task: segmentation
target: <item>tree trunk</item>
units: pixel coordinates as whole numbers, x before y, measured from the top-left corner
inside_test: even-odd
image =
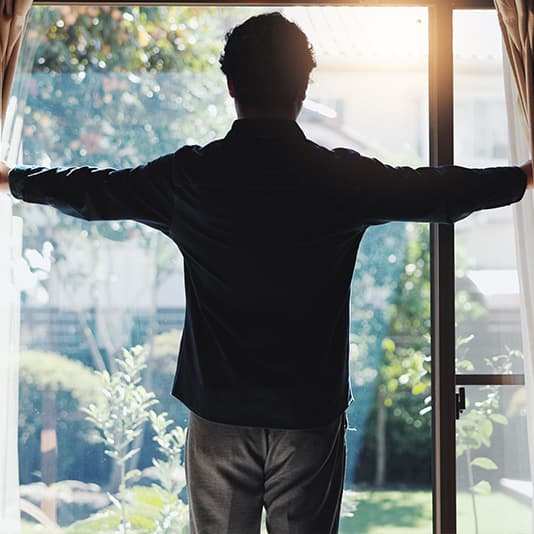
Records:
[[[55,523],[57,519],[55,490],[50,486],[57,481],[57,443],[56,420],[56,393],[46,388],[43,392],[41,408],[41,419],[42,423],[41,432],[41,476],[42,480],[47,486],[41,501],[41,510]]]
[[[106,366],[104,360],[100,351],[94,334],[90,328],[86,316],[87,311],[79,310],[75,311],[83,334],[86,341],[88,345],[91,356],[94,364],[97,370],[102,372],[106,370]]]
[[[154,358],[155,339],[157,332],[157,291],[160,279],[160,272],[157,261],[159,252],[160,238],[159,234],[154,234],[151,240],[151,245],[152,259],[155,265],[155,272],[152,282],[151,301],[150,318],[147,331],[148,349],[145,353],[147,367],[144,372],[143,381],[143,385],[147,391],[152,391],[153,385],[153,376],[154,364],[151,360]],[[141,448],[144,440],[144,436],[146,428],[146,423],[141,427],[141,431],[134,441],[133,448]],[[128,469],[137,469],[140,457],[140,454],[136,454],[129,460]]]
[[[386,439],[387,417],[387,411],[384,403],[385,399],[385,395],[379,386],[377,397],[377,410],[376,433],[376,453],[375,476],[374,484],[378,487],[383,487],[385,482],[386,468],[386,460],[387,448]]]

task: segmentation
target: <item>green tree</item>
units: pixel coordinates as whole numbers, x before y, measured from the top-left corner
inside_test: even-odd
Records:
[[[98,404],[93,403],[83,410],[87,415],[88,420],[96,426],[100,433],[100,438],[105,447],[105,453],[116,461],[120,469],[120,481],[117,496],[109,495],[120,510],[119,532],[125,534],[131,531],[131,526],[126,511],[126,495],[128,482],[140,476],[140,470],[128,468],[128,461],[139,453],[139,448],[134,447],[135,440],[143,432],[143,426],[149,419],[149,408],[157,403],[152,392],[148,392],[141,383],[142,379],[141,372],[146,366],[141,346],[128,351],[124,349],[122,357],[116,359],[118,370],[111,375],[106,371],[96,373],[102,379],[105,402]]]
[[[100,403],[100,384],[91,369],[79,362],[53,352],[37,351],[22,351],[20,355],[19,382],[19,447],[21,458],[19,473],[21,483],[26,484],[39,480],[46,485],[41,498],[41,507],[50,520],[56,521],[57,509],[58,480],[78,478],[96,483],[106,476],[109,466],[106,462],[102,462],[102,449],[95,440],[96,433],[82,415],[81,407],[90,403]]]
[[[380,356],[367,371],[373,401],[363,447],[364,464],[373,465],[373,469],[362,470],[362,477],[373,481],[375,485],[382,486],[390,479],[410,480],[410,471],[417,467],[422,476],[420,483],[428,482],[430,476],[431,418],[428,411],[430,382],[430,289],[428,225],[418,224],[402,225],[404,240],[399,243],[402,254],[395,253],[394,262],[397,266],[389,283],[390,298],[384,314],[382,335],[377,337],[372,349]],[[388,464],[397,469],[397,473],[388,473]],[[429,468],[426,473],[419,467],[426,464]],[[388,258],[393,262],[391,253]]]
[[[157,471],[160,485],[153,485],[160,497],[163,504],[160,516],[156,522],[155,534],[176,534],[186,529],[189,520],[188,513],[188,508],[183,501],[179,498],[179,494],[185,485],[185,477],[177,477],[177,473],[183,470],[183,450],[185,442],[185,432],[183,428],[175,425],[174,421],[168,418],[168,414],[164,412],[158,414],[152,410],[149,415],[154,435],[153,439],[157,443],[161,459],[153,459],[153,464]]]
[[[36,472],[42,479],[42,467],[40,453],[41,438],[44,428],[50,443],[58,443],[59,449],[63,447],[68,448],[71,441],[78,443],[57,467],[57,477],[62,478],[72,478],[75,472],[79,471],[79,466],[84,464],[84,459],[98,454],[100,447],[95,447],[94,433],[79,411],[81,407],[90,403],[97,403],[100,396],[99,383],[89,367],[56,353],[31,350],[20,353],[19,383],[19,446],[24,455],[24,460],[20,465],[20,478],[22,483],[33,482]],[[51,417],[41,409],[46,401],[51,404],[52,412]],[[93,468],[93,477],[98,477],[100,467],[97,463]],[[56,446],[49,450],[53,455],[57,454]]]
[[[215,18],[213,8],[149,7],[82,7],[64,6],[60,8],[37,8],[33,10],[29,36],[40,44],[36,48],[24,111],[25,151],[28,160],[34,161],[37,153],[57,164],[136,165],[188,142],[206,142],[224,131],[230,117],[223,78],[216,65],[222,36],[231,16],[221,9]]]
[[[370,228],[367,232],[360,249],[351,288],[352,300],[351,304],[350,345],[351,380],[355,401],[347,410],[350,427],[355,427],[356,431],[347,432],[347,443],[351,453],[347,458],[348,481],[354,481],[360,477],[362,469],[361,455],[365,445],[365,440],[373,417],[372,413],[376,395],[376,382],[379,369],[382,363],[381,341],[387,334],[388,325],[391,320],[397,282],[404,263],[404,255],[406,248],[406,226],[402,223],[392,223]],[[380,247],[375,246],[380,242]]]
[[[122,356],[116,358],[116,371],[110,374],[105,371],[93,373],[99,380],[105,400],[99,404],[91,403],[83,409],[88,419],[97,429],[107,455],[115,459],[120,467],[120,483],[117,493],[108,495],[113,503],[110,507],[70,526],[67,531],[76,534],[88,532],[118,532],[124,534],[138,532],[150,532],[160,534],[185,534],[188,530],[188,506],[180,499],[178,494],[185,484],[184,476],[177,476],[183,469],[182,451],[185,440],[185,431],[171,420],[165,412],[157,413],[150,408],[158,403],[153,393],[146,390],[142,383],[141,371],[146,367],[143,348],[139,346],[129,350],[123,350]],[[150,421],[154,434],[153,439],[158,447],[158,458],[152,458],[157,483],[150,488],[132,485],[141,475],[141,471],[130,467],[131,460],[140,452],[135,446],[136,439],[146,421]]]

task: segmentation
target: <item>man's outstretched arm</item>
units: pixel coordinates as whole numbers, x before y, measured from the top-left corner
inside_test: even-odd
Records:
[[[345,194],[340,201],[340,211],[344,213],[345,209],[371,226],[393,221],[433,222],[438,223],[454,223],[479,210],[501,207],[519,201],[527,188],[534,188],[532,162],[528,161],[520,166],[510,166],[479,168],[469,168],[451,165],[413,168],[405,166],[395,167],[383,163],[376,159],[363,156],[353,150],[340,148],[334,150],[336,157],[336,184]]]
[[[121,169],[85,167],[51,168],[32,166],[18,166],[11,168],[5,162],[0,162],[0,192],[11,192],[15,197],[25,201],[53,206],[69,215],[87,220],[108,220],[131,219],[147,224],[168,233],[173,210],[174,187],[173,182],[173,168],[174,154],[168,154],[144,165],[133,168]]]

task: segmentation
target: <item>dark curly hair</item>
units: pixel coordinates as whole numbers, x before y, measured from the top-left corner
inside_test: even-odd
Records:
[[[284,17],[278,12],[274,12],[255,16],[250,18],[227,33],[225,46],[219,60],[221,69],[233,86],[236,98],[240,105],[246,108],[266,110],[273,109],[284,109],[292,105],[295,100],[304,96],[309,80],[310,73],[316,65],[312,47],[303,31],[295,24]]]

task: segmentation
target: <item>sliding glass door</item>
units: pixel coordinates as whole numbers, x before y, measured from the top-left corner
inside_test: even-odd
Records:
[[[465,396],[465,406],[456,425],[458,531],[464,533],[529,533],[531,526],[532,483],[530,477],[527,437],[526,393],[524,383],[519,293],[512,206],[475,214],[456,225],[456,381],[458,392]],[[475,167],[508,165],[509,160],[507,124],[500,31],[494,10],[480,11],[466,11],[454,12],[454,150],[456,164]]]
[[[19,434],[21,492],[26,532],[38,531],[38,523],[73,533],[85,528],[112,533],[122,520],[134,532],[159,532],[168,513],[173,519],[169,533],[187,527],[187,508],[180,452],[182,435],[169,436],[170,428],[187,426],[187,413],[169,394],[184,315],[182,268],[179,252],[165,237],[132,222],[84,223],[47,208],[19,203],[14,209],[25,219],[20,385],[21,397]],[[17,78],[17,115],[24,123],[18,141],[24,164],[134,166],[185,144],[203,144],[226,133],[234,117],[217,62],[226,30],[263,8],[137,7],[73,6],[33,7]],[[361,249],[352,287],[351,332],[351,378],[355,401],[349,409],[348,463],[341,532],[428,533],[432,525],[430,373],[430,286],[428,225],[398,223],[370,229]],[[309,138],[327,147],[344,146],[393,164],[424,165],[428,163],[427,8],[286,7],[281,11],[301,26],[314,45],[318,64],[298,123]],[[125,372],[142,378],[141,386],[156,394],[154,412],[174,421],[167,427],[147,410],[138,410],[128,399],[140,394],[132,383],[124,382]],[[123,395],[123,417],[137,417],[143,431],[130,439],[124,429],[108,427],[116,395]],[[173,455],[158,446],[157,437],[174,441]],[[133,358],[122,356],[121,349],[137,346]],[[105,382],[106,372],[121,385]],[[125,479],[121,464],[131,475]]]
[[[450,225],[390,224],[370,229],[362,244],[352,284],[350,359],[354,403],[349,407],[348,456],[341,533],[384,534],[527,533],[530,520],[528,466],[516,272],[509,210],[496,210],[471,217],[454,228]],[[17,281],[22,292],[19,440],[23,532],[43,532],[186,532],[188,521],[182,451],[188,412],[169,395],[185,311],[180,252],[163,236],[134,222],[84,223],[41,206],[17,203],[13,211],[24,219],[23,258]],[[10,116],[15,125],[9,149],[23,164],[125,166],[140,164],[185,144],[203,144],[226,134],[235,114],[217,63],[227,30],[247,17],[274,8],[248,7],[73,5],[61,1],[58,6],[35,5],[20,58]],[[283,13],[302,27],[315,47],[317,63],[299,122],[307,137],[327,147],[344,146],[392,164],[415,166],[456,163],[468,166],[501,165],[507,162],[502,72],[496,15],[491,11],[454,11],[451,2],[429,0],[424,7],[279,6]],[[134,434],[114,422],[132,417],[141,431]],[[138,409],[143,391],[153,392],[158,403]],[[465,395],[466,406],[455,427],[456,401]]]

